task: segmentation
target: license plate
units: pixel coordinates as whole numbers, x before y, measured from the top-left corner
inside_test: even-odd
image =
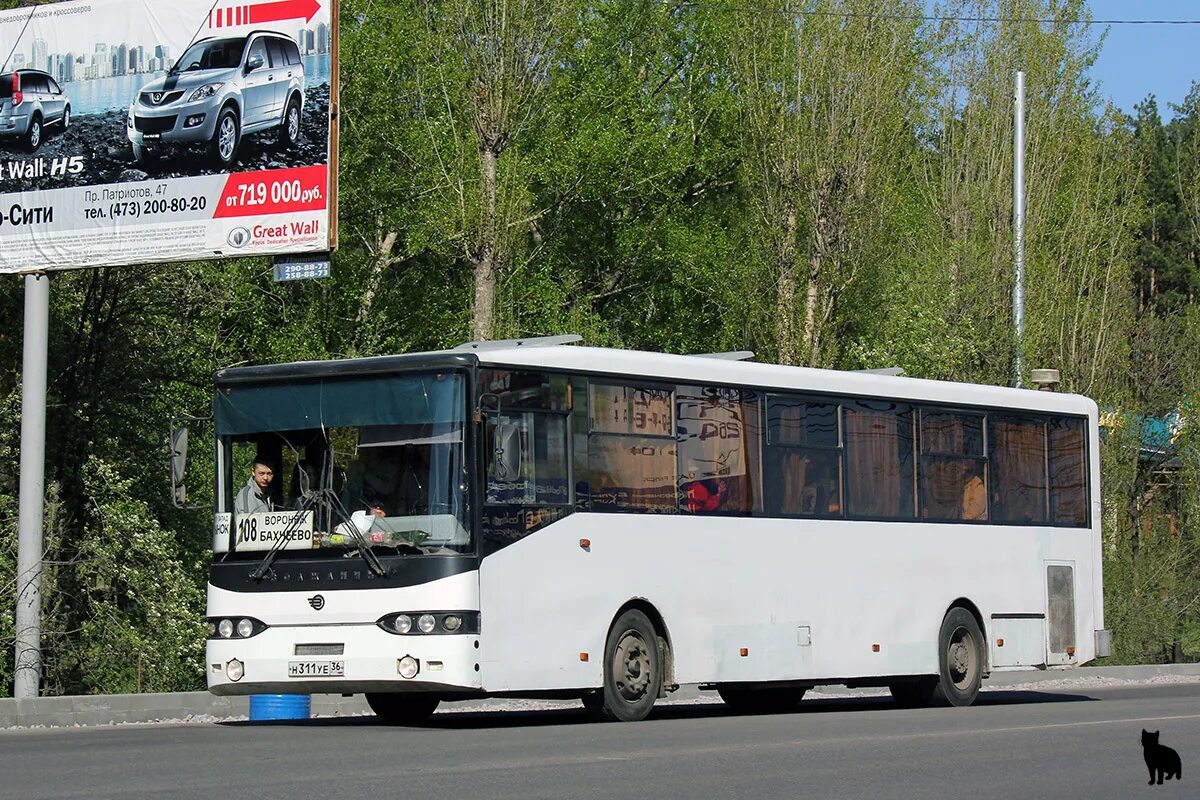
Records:
[[[142,135],[144,140],[157,140],[161,139],[161,134],[153,133],[146,133]]]
[[[288,677],[344,677],[344,662],[339,660],[331,661],[288,661]]]

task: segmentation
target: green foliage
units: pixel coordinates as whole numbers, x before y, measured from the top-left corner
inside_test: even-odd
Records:
[[[178,544],[172,532],[161,527],[145,503],[132,496],[132,481],[122,477],[111,465],[91,458],[85,466],[84,487],[93,504],[79,550],[78,580],[82,588],[82,624],[76,651],[81,682],[86,691],[102,693],[196,689],[203,687],[204,596],[188,568],[180,560]]]

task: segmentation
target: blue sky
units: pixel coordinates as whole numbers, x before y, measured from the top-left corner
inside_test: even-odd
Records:
[[[1169,105],[1182,103],[1194,79],[1200,82],[1200,24],[1192,25],[1114,25],[1110,27],[1100,56],[1092,71],[1092,77],[1098,81],[1101,95],[1112,99],[1117,106],[1131,114],[1134,106],[1152,92],[1156,96],[1160,112],[1165,121],[1173,116]],[[1087,0],[1095,19],[1200,19],[1200,0]]]

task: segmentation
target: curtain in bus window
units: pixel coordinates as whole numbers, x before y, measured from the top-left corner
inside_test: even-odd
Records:
[[[930,411],[922,411],[922,452],[982,457],[983,453],[983,417],[967,414]]]
[[[591,506],[593,510],[636,510],[660,512],[676,511],[676,448],[674,440],[639,436],[593,434],[589,440]]]
[[[757,397],[755,393],[729,389],[681,387],[677,391],[677,435],[680,509],[693,513],[750,513],[761,508],[758,448],[760,429]]]
[[[1032,417],[1016,417],[995,415],[989,418],[990,496],[993,522],[1037,524],[1047,521],[1046,428],[1043,419]]]
[[[812,516],[822,518],[837,518],[842,516],[841,487],[841,453],[833,449],[771,447],[768,451],[766,462],[769,513],[773,515],[798,516]]]
[[[911,519],[915,516],[912,413],[908,405],[860,402],[846,405],[845,423],[846,427],[847,496],[849,515],[858,517]]]
[[[969,458],[956,458],[934,455],[921,457],[921,519],[948,521],[984,521],[988,519],[987,493],[985,481],[984,465],[981,459]]]
[[[1086,422],[1082,419],[1062,418],[1051,418],[1049,426],[1052,519],[1055,524],[1082,526],[1087,524],[1086,455],[1084,434]]]

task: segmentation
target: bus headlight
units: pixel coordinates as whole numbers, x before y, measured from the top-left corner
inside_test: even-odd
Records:
[[[268,629],[267,625],[258,619],[250,617],[232,618],[211,617],[206,619],[208,639],[246,639],[257,635]]]
[[[419,673],[419,662],[413,656],[407,655],[398,660],[398,671],[401,676],[406,679],[414,678]]]
[[[456,610],[454,611],[415,611],[393,612],[381,616],[375,623],[379,628],[392,635],[447,635],[478,634],[480,627],[480,616],[478,611],[468,610]],[[255,620],[256,630],[259,624]]]
[[[231,659],[226,666],[226,675],[231,681],[236,682],[240,680],[244,675],[244,663],[237,659]]]

